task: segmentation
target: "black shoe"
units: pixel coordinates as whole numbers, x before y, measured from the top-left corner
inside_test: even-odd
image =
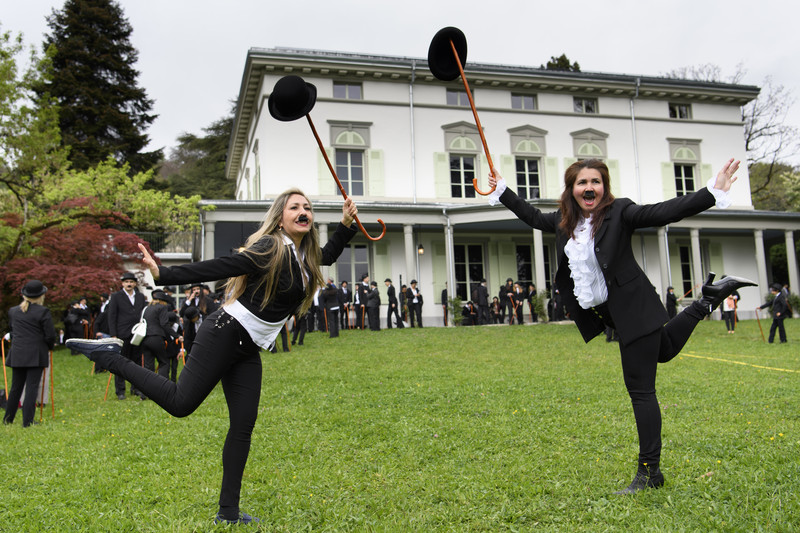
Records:
[[[215,520],[215,524],[227,524],[225,525],[244,524],[257,523],[261,521],[257,518],[252,516],[246,513],[240,512],[238,518],[231,520],[223,518],[220,513],[217,513]]]
[[[118,400],[125,400],[126,398],[125,394],[123,393],[121,393],[117,395]]]
[[[627,488],[614,492],[615,495],[628,495],[636,493],[647,488],[659,488],[664,485],[664,477],[660,470],[658,465],[651,466],[640,464],[633,480]]]
[[[727,297],[740,288],[748,286],[757,286],[755,282],[744,278],[732,276],[726,276],[713,284],[715,273],[709,272],[707,279],[701,290],[703,295],[698,302],[707,310],[709,314],[719,306]]]

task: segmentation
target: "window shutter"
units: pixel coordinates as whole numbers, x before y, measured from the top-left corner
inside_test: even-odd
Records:
[[[332,177],[322,153],[318,152],[318,192],[320,196],[331,195],[335,195],[337,192],[336,184]],[[325,148],[328,157],[333,163],[334,159],[334,150],[331,148]]]
[[[367,189],[369,196],[377,197],[381,197],[385,196],[385,186],[384,171],[383,150],[368,150],[368,169],[367,173],[368,185]]]
[[[622,192],[621,177],[619,165],[619,160],[613,159],[607,159],[605,162],[609,170],[609,174],[611,193],[616,197],[622,197]]]
[[[434,158],[434,175],[435,197],[438,198],[451,198],[450,183],[449,155],[445,152],[436,152],[433,154]]]
[[[673,163],[669,162],[662,162],[661,165],[663,200],[666,200],[677,197],[677,193],[675,185],[675,172]]]
[[[563,185],[563,177],[559,174],[558,163],[558,158],[554,157],[546,157],[544,160],[544,167],[545,171],[544,176],[544,183],[543,198],[553,199],[557,199],[560,197]]]

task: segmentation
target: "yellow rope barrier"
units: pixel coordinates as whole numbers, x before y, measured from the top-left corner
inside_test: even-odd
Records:
[[[682,351],[679,355],[701,359],[723,362],[756,368],[783,372],[794,373],[800,373],[800,370],[795,370],[772,367],[765,366],[752,364],[739,361],[735,361],[727,359],[704,356],[683,352]]]

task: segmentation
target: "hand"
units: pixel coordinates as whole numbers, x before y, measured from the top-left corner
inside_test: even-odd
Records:
[[[159,280],[159,269],[157,264],[149,253],[146,248],[142,243],[138,243],[138,247],[142,252],[144,256],[143,258],[143,262],[150,271],[152,275],[154,280]]]
[[[498,181],[503,179],[496,170],[497,169],[493,169],[494,171],[495,172],[490,172],[488,178],[488,182],[491,188],[493,188],[497,186]]]
[[[348,197],[345,201],[342,208],[343,214],[342,221],[341,219],[342,224],[348,227],[351,226],[358,212],[357,207],[355,203],[352,199]]]
[[[731,158],[722,168],[717,175],[714,188],[725,192],[729,191],[732,185],[738,178],[734,176],[740,165],[740,161]]]

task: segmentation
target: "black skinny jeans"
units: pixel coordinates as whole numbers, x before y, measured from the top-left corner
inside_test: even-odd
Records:
[[[639,464],[659,465],[662,444],[661,437],[662,420],[655,387],[657,366],[659,362],[668,362],[680,352],[699,321],[705,316],[700,305],[695,302],[661,328],[627,344],[620,342],[620,350],[624,381],[632,403],[639,440]]]
[[[257,417],[261,388],[262,368],[259,349],[239,322],[220,309],[205,318],[197,333],[187,362],[176,383],[119,356],[101,356],[104,366],[130,381],[144,394],[173,416],[184,417],[193,413],[221,380],[229,413],[230,425],[222,453],[223,475],[219,503],[221,513],[227,518],[238,518],[241,482],[251,443],[251,436]]]

